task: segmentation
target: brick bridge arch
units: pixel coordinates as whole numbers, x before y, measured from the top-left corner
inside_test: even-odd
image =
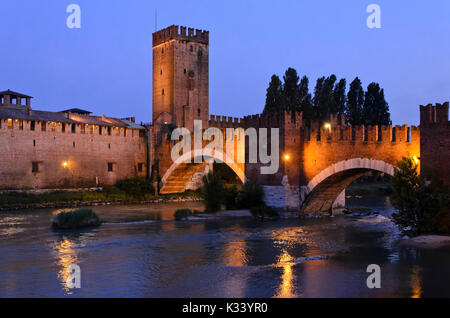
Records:
[[[161,180],[163,185],[160,192],[163,193],[181,193],[188,189],[192,183],[196,187],[200,186],[201,182],[201,178],[209,169],[208,165],[213,163],[213,159],[224,163],[234,171],[243,184],[245,180],[244,164],[237,164],[234,160],[228,160],[225,154],[217,150],[207,155],[204,154],[203,149],[197,150],[191,151],[179,157],[167,170]],[[196,163],[193,161],[197,158],[203,158],[202,163]]]
[[[301,187],[300,194],[300,201],[304,202],[300,211],[304,214],[321,213],[325,213],[330,211],[334,208],[338,209],[344,207],[345,199],[345,189],[354,181],[371,171],[378,171],[393,176],[394,172],[394,166],[384,161],[367,158],[352,158],[331,165],[319,173],[305,186]]]

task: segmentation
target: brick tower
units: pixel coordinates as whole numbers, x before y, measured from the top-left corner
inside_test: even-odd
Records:
[[[208,126],[209,112],[209,32],[183,27],[173,25],[165,29],[153,33],[153,124],[172,124],[185,127],[193,131],[193,120],[203,120],[203,127]]]

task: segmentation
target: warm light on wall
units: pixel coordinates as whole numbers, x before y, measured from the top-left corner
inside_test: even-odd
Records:
[[[413,156],[413,161],[414,159],[415,164],[418,164],[420,160],[417,156]]]
[[[287,162],[290,158],[290,155],[286,154],[284,157],[284,158]]]
[[[66,161],[65,160],[62,164],[63,167],[66,168],[68,167],[68,162]]]
[[[325,129],[331,130],[331,124],[330,123],[326,123],[324,126]]]

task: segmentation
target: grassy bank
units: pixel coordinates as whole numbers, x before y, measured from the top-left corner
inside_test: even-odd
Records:
[[[22,206],[43,205],[44,208],[47,204],[54,204],[56,205],[66,203],[77,203],[76,206],[82,206],[84,203],[99,202],[142,202],[156,200],[173,200],[191,198],[200,199],[199,191],[190,191],[180,194],[172,194],[157,196],[157,197],[150,193],[139,195],[131,195],[119,189],[111,187],[108,187],[101,191],[80,191],[76,192],[68,191],[58,191],[47,193],[42,193],[38,194],[21,192],[11,192],[0,194],[0,207],[4,208]]]

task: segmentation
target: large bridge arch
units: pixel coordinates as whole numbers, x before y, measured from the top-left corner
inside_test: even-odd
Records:
[[[169,168],[162,177],[161,181],[163,185],[160,192],[163,193],[180,193],[185,191],[189,183],[194,177],[195,174],[202,170],[207,164],[213,160],[224,163],[232,169],[243,183],[245,182],[244,164],[239,164],[232,160],[228,160],[225,154],[216,150],[206,156],[201,148],[200,150],[197,150],[188,152],[179,157]],[[203,158],[202,163],[195,163],[194,158]]]
[[[314,178],[309,181],[308,185],[302,187],[300,193],[300,202],[303,202],[301,209],[301,214],[331,213],[336,204],[337,199],[344,193],[346,187],[351,183],[357,179],[371,171],[377,171],[393,176],[395,169],[393,165],[384,161],[366,158],[352,158],[331,165],[317,174]]]

